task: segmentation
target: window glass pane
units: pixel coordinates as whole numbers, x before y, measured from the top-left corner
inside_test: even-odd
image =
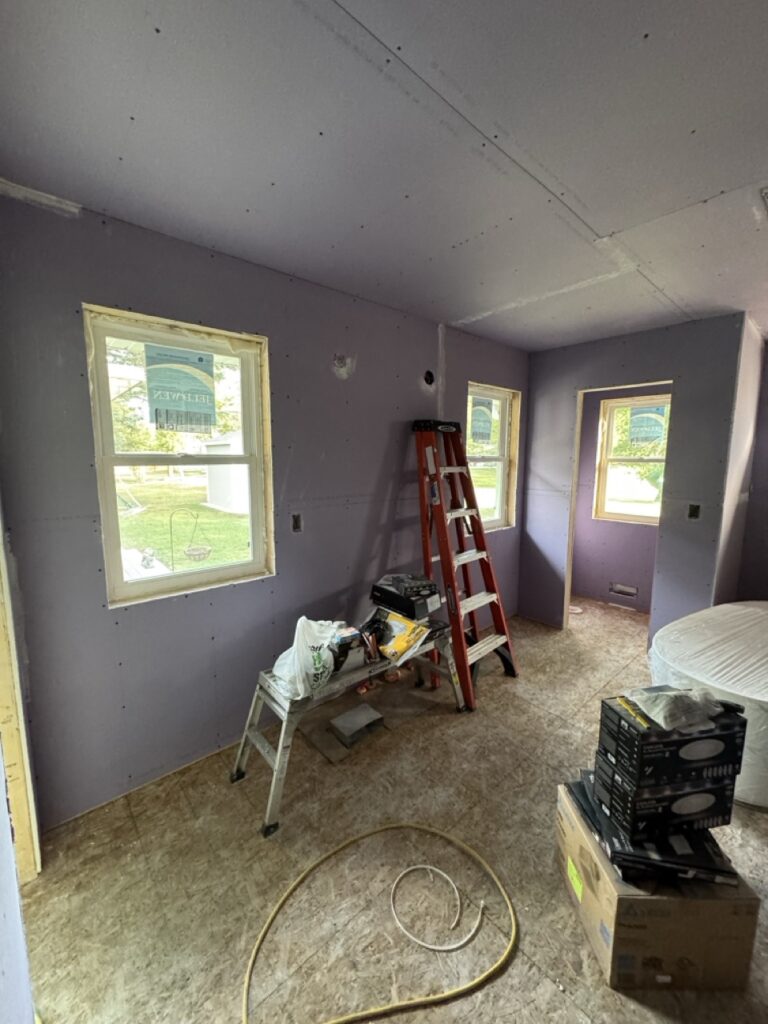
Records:
[[[503,519],[503,464],[499,462],[478,462],[470,460],[469,464],[477,501],[481,516],[484,521],[497,521]]]
[[[502,455],[505,442],[506,426],[504,419],[507,415],[507,400],[478,394],[470,393],[468,397],[466,446],[468,455],[496,456]]]
[[[657,404],[645,406],[619,406],[614,408],[612,417],[609,456],[648,457],[664,458],[666,449],[670,404],[661,402]]]
[[[251,561],[249,473],[246,464],[206,466],[135,466],[114,468],[123,574],[126,581],[209,569]]]
[[[241,407],[241,364],[237,357],[107,337],[106,348],[115,452],[129,453],[243,454]]]
[[[610,463],[608,464],[605,494],[605,512],[637,517],[659,517],[663,486],[664,464],[660,462],[642,465],[632,464]]]

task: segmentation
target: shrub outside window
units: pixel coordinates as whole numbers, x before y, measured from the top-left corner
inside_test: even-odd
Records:
[[[274,574],[274,555],[267,339],[261,336],[237,334],[85,304],[84,312],[108,601],[122,605]]]

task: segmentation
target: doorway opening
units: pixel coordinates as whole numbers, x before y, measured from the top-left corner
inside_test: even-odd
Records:
[[[570,614],[578,614],[582,598],[650,614],[659,526],[661,519],[667,439],[672,405],[672,380],[583,390],[578,393],[566,584],[564,622],[567,627]]]

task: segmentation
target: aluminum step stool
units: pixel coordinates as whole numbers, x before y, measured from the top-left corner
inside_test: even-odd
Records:
[[[256,749],[272,769],[272,779],[262,831],[263,837],[270,837],[278,828],[282,795],[294,733],[303,716],[320,705],[341,696],[354,686],[395,667],[393,662],[382,659],[358,668],[333,674],[328,684],[318,696],[293,699],[283,693],[273,672],[267,670],[260,672],[243,735],[237,753],[230,781],[234,783],[245,777],[248,759],[252,749]],[[464,699],[453,654],[450,631],[445,630],[432,640],[427,640],[408,663],[416,668],[418,680],[422,681],[422,670],[440,673],[451,683],[459,712],[465,709]],[[265,707],[272,711],[282,723],[276,750],[267,740],[262,732],[261,717]],[[425,655],[435,651],[441,656],[438,665]]]

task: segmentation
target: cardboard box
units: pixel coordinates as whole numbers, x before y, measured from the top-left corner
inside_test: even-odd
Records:
[[[664,785],[696,779],[733,777],[740,771],[747,723],[738,705],[729,705],[724,712],[715,718],[710,728],[693,733],[676,730],[665,730],[648,720],[630,700],[619,696],[602,700],[599,741],[599,746],[604,754],[625,777],[642,786]]]
[[[633,841],[683,827],[690,829],[709,829],[730,823],[734,794],[734,778],[702,779],[662,786],[637,786],[610,763],[606,756],[598,750],[595,763],[594,794],[606,816]]]
[[[681,881],[676,887],[653,882],[631,885],[621,880],[590,831],[565,786],[558,787],[557,820],[558,855],[566,887],[590,943],[611,988],[622,989],[741,989],[747,984],[760,900],[742,878],[736,886]]]

